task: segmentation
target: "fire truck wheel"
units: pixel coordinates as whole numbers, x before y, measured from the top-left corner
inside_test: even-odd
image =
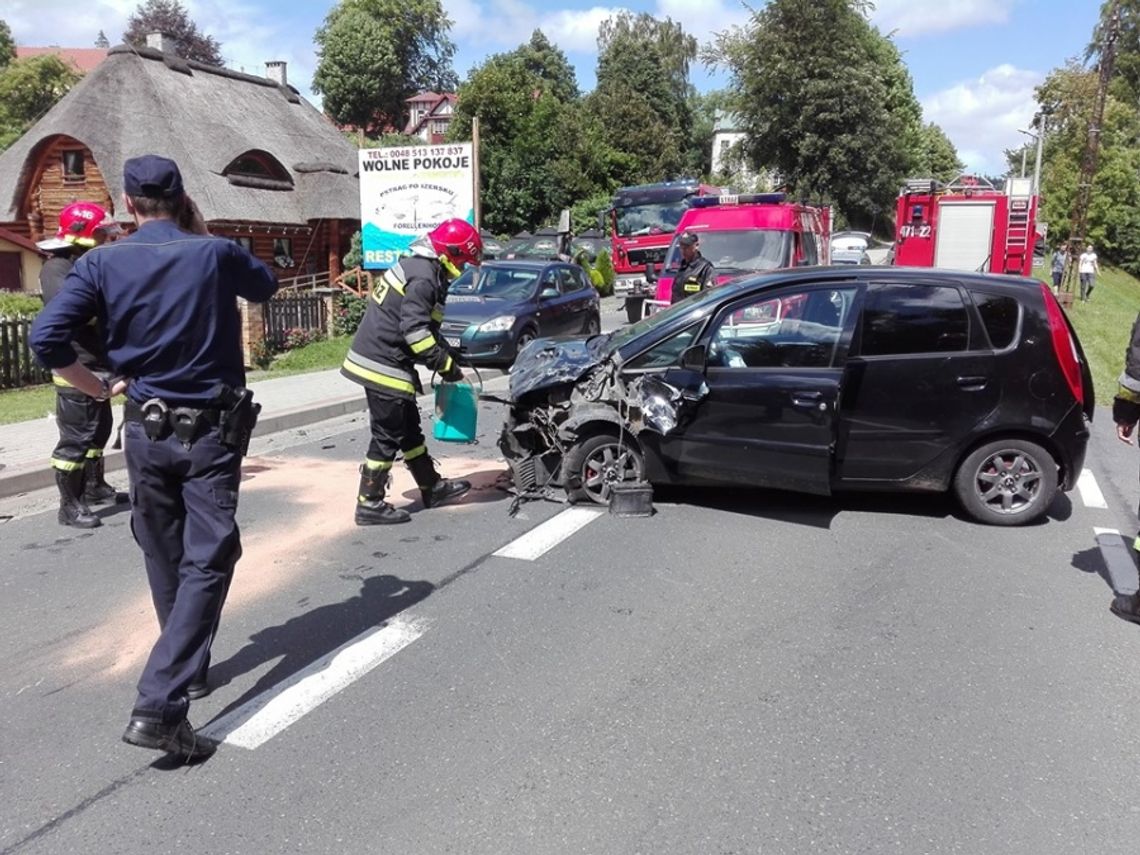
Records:
[[[1021,439],[1006,439],[990,442],[977,448],[963,460],[954,478],[954,490],[965,511],[974,519],[985,524],[1003,526],[1025,525],[1040,519],[1047,511],[1056,493],[1058,480],[1057,463],[1048,451],[1035,443]]]

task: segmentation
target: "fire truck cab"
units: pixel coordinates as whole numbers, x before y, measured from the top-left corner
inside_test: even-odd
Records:
[[[975,272],[988,272],[1032,276],[1032,270],[1038,199],[1032,192],[1032,179],[1010,178],[1004,190],[998,190],[988,181],[970,176],[961,176],[945,186],[932,179],[913,179],[906,182],[897,200],[894,264],[899,266],[932,267]]]
[[[669,305],[671,301],[673,274],[680,268],[681,257],[678,239],[683,232],[692,232],[699,237],[701,254],[715,266],[718,284],[747,273],[797,266],[829,264],[830,208],[814,207],[789,201],[784,193],[756,194],[711,196],[693,200],[690,208],[681,219],[656,286],[656,299],[646,307],[649,311]]]

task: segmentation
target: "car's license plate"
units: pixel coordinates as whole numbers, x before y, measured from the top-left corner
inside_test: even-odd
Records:
[[[460,338],[448,336],[449,337],[445,337],[446,342],[451,346],[457,348],[461,346],[461,342]]]

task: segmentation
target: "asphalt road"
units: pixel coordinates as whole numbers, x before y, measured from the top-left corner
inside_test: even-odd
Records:
[[[1134,532],[1138,456],[1113,438],[1107,411],[1100,411],[1088,463],[1106,507],[1089,484],[1056,502],[1046,523],[1012,530],[972,525],[946,497],[803,497],[771,492],[659,492],[652,519],[622,519],[548,503],[525,503],[513,516],[494,439],[502,412],[486,404],[476,446],[431,445],[446,473],[471,477],[477,488],[458,506],[424,511],[403,472],[394,493],[415,512],[410,525],[360,529],[351,524],[357,465],[366,445],[366,423],[352,416],[257,440],[247,463],[240,510],[245,548],[214,651],[214,694],[193,704],[191,719],[230,740],[206,764],[180,769],[121,742],[139,669],[157,630],[125,513],[108,513],[103,529],[84,533],[57,526],[49,493],[0,502],[0,699],[0,853],[630,853],[1132,853],[1140,830],[1135,765],[1140,684],[1134,677],[1140,630],[1109,615],[1110,587],[1093,528]]]

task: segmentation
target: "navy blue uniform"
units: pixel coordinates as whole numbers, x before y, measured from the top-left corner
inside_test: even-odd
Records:
[[[161,632],[140,679],[133,719],[166,723],[183,721],[188,705],[187,686],[206,675],[210,647],[241,546],[235,515],[240,477],[240,452],[220,441],[215,396],[221,384],[240,389],[245,381],[237,296],[260,303],[272,296],[278,286],[269,268],[231,240],[188,234],[167,219],[144,222],[132,236],[92,249],[76,262],[60,294],[39,314],[31,336],[32,348],[48,368],[64,368],[77,360],[71,339],[93,317],[102,331],[107,361],[115,374],[130,378],[125,445],[132,501],[132,533],[142,549]],[[170,407],[191,407],[216,416],[213,424],[187,445],[172,434],[152,440],[129,413],[155,397]]]

